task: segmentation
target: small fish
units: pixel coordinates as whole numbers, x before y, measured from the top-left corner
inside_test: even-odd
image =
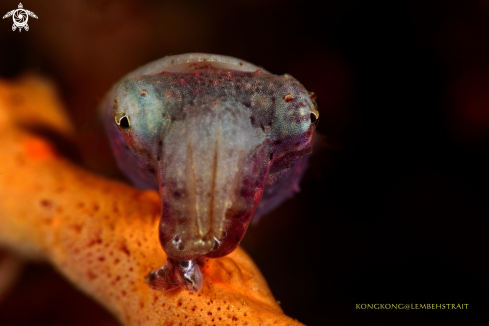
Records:
[[[276,207],[299,190],[299,183],[305,170],[319,116],[314,93],[310,93],[295,79],[289,75],[276,76],[250,63],[231,57],[207,54],[185,54],[166,57],[146,65],[127,75],[112,88],[102,103],[104,121],[110,142],[120,168],[137,187],[159,191],[163,207],[159,227],[160,242],[168,257],[166,265],[148,275],[147,280],[154,289],[165,290],[181,287],[193,292],[201,291],[203,279],[199,266],[205,258],[217,258],[231,253],[241,241],[251,220],[257,221],[259,217]]]

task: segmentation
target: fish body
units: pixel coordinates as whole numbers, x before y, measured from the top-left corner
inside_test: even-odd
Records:
[[[104,119],[110,142],[120,168],[137,187],[159,190],[163,208],[159,230],[161,244],[170,259],[163,269],[150,275],[150,284],[161,284],[161,278],[167,279],[166,285],[153,287],[167,289],[178,285],[195,292],[201,288],[202,276],[197,263],[205,257],[212,258],[227,255],[239,245],[253,216],[255,220],[281,203],[299,190],[298,184],[307,165],[307,155],[311,150],[314,132],[319,118],[314,96],[290,75],[277,76],[244,61],[230,57],[202,54],[187,54],[162,58],[129,74],[114,86],[103,102]]]

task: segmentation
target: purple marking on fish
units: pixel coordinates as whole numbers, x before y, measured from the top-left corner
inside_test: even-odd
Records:
[[[160,242],[169,259],[164,267],[149,274],[147,280],[153,288],[167,291],[179,286],[197,293],[203,285],[199,265],[205,257],[214,258],[229,254],[238,246],[252,218],[256,221],[261,216],[279,205],[299,190],[299,183],[307,165],[307,154],[311,152],[314,132],[319,116],[313,94],[308,92],[298,81],[289,75],[277,76],[247,62],[230,57],[205,54],[186,54],[166,57],[139,68],[119,81],[107,95],[102,105],[106,129],[119,167],[137,187],[159,190],[163,208],[159,228]]]

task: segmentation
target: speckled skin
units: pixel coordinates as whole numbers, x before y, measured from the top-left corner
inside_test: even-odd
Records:
[[[159,190],[163,208],[159,230],[161,245],[170,258],[164,268],[149,275],[148,280],[153,287],[166,290],[179,286],[195,292],[199,291],[203,280],[198,264],[204,257],[214,258],[226,255],[235,249],[243,237],[252,217],[257,218],[275,207],[299,190],[298,184],[305,168],[307,155],[311,150],[318,113],[313,96],[296,80],[289,75],[275,76],[248,63],[229,57],[200,54],[188,54],[164,58],[139,69],[122,79],[108,94],[103,105],[107,130],[118,164],[133,183],[139,187]]]

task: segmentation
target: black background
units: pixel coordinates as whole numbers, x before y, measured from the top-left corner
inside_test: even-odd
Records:
[[[242,244],[263,272],[275,296],[287,314],[309,325],[433,325],[482,325],[487,323],[488,291],[487,236],[489,161],[489,1],[412,0],[383,2],[346,0],[321,2],[276,0],[223,1],[64,1],[24,1],[24,8],[37,14],[39,19],[29,18],[29,32],[11,32],[11,18],[0,21],[0,76],[8,80],[30,72],[47,76],[57,84],[65,104],[77,126],[76,150],[68,153],[76,162],[98,173],[118,177],[105,143],[99,141],[104,135],[95,116],[96,105],[110,85],[137,66],[166,55],[190,52],[216,53],[241,58],[277,74],[289,73],[318,95],[322,144],[314,151],[310,168],[302,183],[302,192],[250,228]],[[107,325],[117,323],[88,299],[79,294],[47,266],[31,264],[12,293],[0,305],[1,325]],[[363,303],[469,303],[469,310],[389,311],[356,310],[354,305]],[[17,1],[1,1],[1,15],[17,7]]]

